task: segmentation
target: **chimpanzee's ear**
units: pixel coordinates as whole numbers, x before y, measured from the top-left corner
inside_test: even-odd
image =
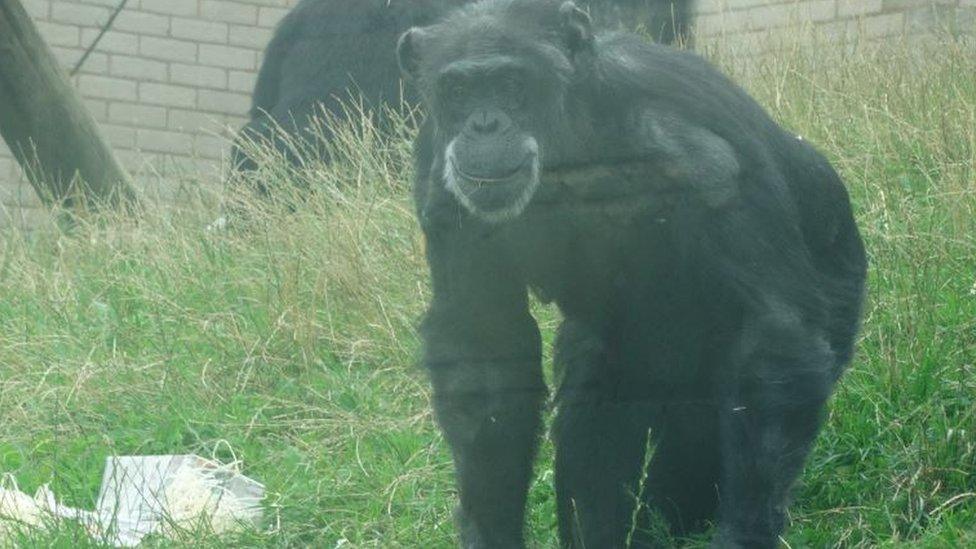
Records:
[[[404,32],[400,37],[397,44],[397,58],[400,69],[404,76],[411,79],[416,79],[421,60],[423,43],[427,37],[427,33],[424,29],[417,27],[413,27]]]
[[[567,1],[560,6],[559,13],[561,18],[563,30],[567,45],[572,53],[575,54],[588,49],[592,46],[593,40],[593,31],[590,16],[571,1]]]

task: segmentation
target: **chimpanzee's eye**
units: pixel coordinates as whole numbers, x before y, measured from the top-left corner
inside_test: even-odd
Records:
[[[457,100],[465,96],[468,91],[466,82],[460,78],[449,78],[442,82],[441,88],[441,92],[447,101]]]
[[[509,104],[516,107],[521,106],[524,101],[525,93],[524,81],[515,74],[508,74],[501,77],[499,85],[499,91]]]

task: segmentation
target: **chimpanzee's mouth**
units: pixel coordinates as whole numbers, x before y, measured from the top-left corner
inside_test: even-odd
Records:
[[[528,154],[521,164],[510,170],[499,174],[483,175],[470,173],[461,168],[456,161],[452,162],[454,171],[456,176],[462,179],[473,183],[484,184],[508,183],[517,178],[525,172],[530,171],[536,158],[536,154]]]
[[[532,151],[526,155],[523,161],[510,171],[491,174],[487,176],[472,174],[458,167],[449,146],[445,169],[446,188],[455,196],[468,211],[489,222],[500,222],[512,219],[520,215],[534,195],[539,183],[539,158],[534,141],[530,143]]]

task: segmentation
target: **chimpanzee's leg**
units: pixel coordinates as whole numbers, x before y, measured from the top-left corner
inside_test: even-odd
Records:
[[[424,323],[425,365],[432,381],[434,412],[453,453],[460,499],[457,519],[464,548],[517,548],[523,546],[524,510],[546,392],[541,370],[541,343],[538,329],[528,310],[526,290],[513,269],[504,263],[504,252],[495,248],[492,235],[461,231],[430,234],[427,241],[434,286],[433,302]]]
[[[790,488],[799,473],[821,425],[822,411],[833,385],[835,356],[822,333],[806,325],[799,316],[790,311],[771,307],[747,321],[722,383],[723,392],[719,414],[722,449],[722,475],[719,492],[720,504],[719,531],[712,545],[724,548],[774,548],[785,525],[785,510]]]
[[[556,359],[565,372],[557,397],[558,413],[554,428],[556,451],[555,477],[559,516],[560,539],[564,548],[600,547],[613,548],[625,546],[634,522],[634,511],[639,494],[641,472],[650,433],[651,403],[641,400],[622,401],[615,396],[615,379],[608,371],[608,359],[604,343],[599,336],[589,332],[578,322],[568,318],[561,329],[557,344]]]
[[[718,502],[718,486],[720,471],[720,447],[715,403],[707,399],[663,403],[660,418],[655,425],[657,440],[647,474],[647,505],[665,519],[673,536],[682,537],[703,530],[714,519]]]

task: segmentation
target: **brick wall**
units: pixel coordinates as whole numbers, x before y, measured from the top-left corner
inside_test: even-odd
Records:
[[[853,40],[877,40],[895,36],[923,34],[938,29],[971,35],[976,33],[976,0],[694,0],[695,34],[704,42],[720,37],[723,47],[738,48],[742,53],[751,55],[774,47],[776,31],[800,25],[812,31],[809,35],[820,34],[836,41]],[[799,35],[791,34],[795,40]]]
[[[299,0],[130,0],[73,80],[118,156],[148,194],[172,199],[184,179],[205,177],[219,182],[221,162],[227,153],[229,133],[244,123],[262,51],[280,18]],[[70,70],[94,40],[120,0],[20,0],[65,68]],[[0,140],[0,226],[16,225],[30,227],[45,216],[33,189],[24,181],[6,146]]]
[[[227,137],[244,122],[262,50],[279,20],[298,0],[130,0],[74,80],[119,157],[148,193],[177,201],[180,182],[191,177],[218,183],[228,147]],[[732,38],[746,53],[767,47],[767,31],[797,23],[811,23],[837,37],[853,35],[875,38],[927,29],[940,24],[970,32],[976,27],[976,0],[694,0],[696,32],[704,39],[721,35]],[[120,0],[21,0],[66,68],[71,68],[94,39]],[[45,215],[32,189],[25,183],[5,146],[0,142],[0,226],[32,226]]]

